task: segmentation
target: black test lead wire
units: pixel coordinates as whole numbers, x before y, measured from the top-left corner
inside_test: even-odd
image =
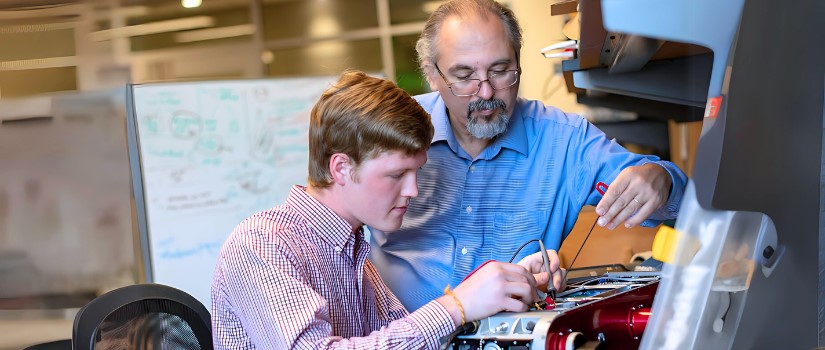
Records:
[[[563,272],[563,276],[562,281],[566,281],[567,277],[567,273],[569,272],[576,260],[583,248],[586,242],[591,234],[597,223],[599,218],[598,214],[597,217],[587,234],[580,247],[578,251],[569,265],[567,269]]]

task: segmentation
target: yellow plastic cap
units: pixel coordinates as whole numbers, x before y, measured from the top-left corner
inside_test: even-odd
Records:
[[[695,237],[684,233],[668,226],[662,225],[659,229],[653,241],[653,258],[660,261],[671,264],[687,264],[693,257],[701,246],[700,241]]]

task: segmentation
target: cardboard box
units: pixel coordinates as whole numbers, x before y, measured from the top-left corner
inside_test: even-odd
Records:
[[[634,227],[630,229],[620,226],[611,231],[606,228],[597,225],[593,226],[598,217],[593,206],[587,206],[581,212],[577,222],[570,234],[563,242],[559,253],[562,268],[570,268],[570,263],[581,246],[581,251],[572,268],[613,264],[617,263],[627,264],[635,254],[651,251],[654,237],[659,228]],[[582,248],[582,244],[592,226],[593,230]]]

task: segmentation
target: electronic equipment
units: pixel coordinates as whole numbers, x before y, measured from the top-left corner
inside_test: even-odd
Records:
[[[659,283],[659,272],[614,271],[582,280],[570,285],[555,297],[555,305],[544,309],[542,305],[522,313],[500,313],[482,320],[474,332],[455,336],[447,345],[445,349],[460,350],[528,350],[543,349],[552,350],[593,349],[607,347],[616,349],[637,348],[649,317],[651,305]]]

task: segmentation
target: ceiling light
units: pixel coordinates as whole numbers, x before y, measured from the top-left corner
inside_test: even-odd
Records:
[[[198,16],[153,22],[124,27],[120,27],[93,32],[91,34],[92,41],[98,41],[109,40],[115,38],[121,38],[161,33],[202,28],[214,26],[214,18],[207,16]]]
[[[181,5],[185,8],[195,8],[201,6],[202,2],[201,0],[181,0]]]
[[[227,38],[247,35],[251,35],[255,33],[255,27],[250,24],[243,24],[245,25],[240,25],[220,27],[186,31],[185,32],[175,33],[175,42],[189,42]]]

